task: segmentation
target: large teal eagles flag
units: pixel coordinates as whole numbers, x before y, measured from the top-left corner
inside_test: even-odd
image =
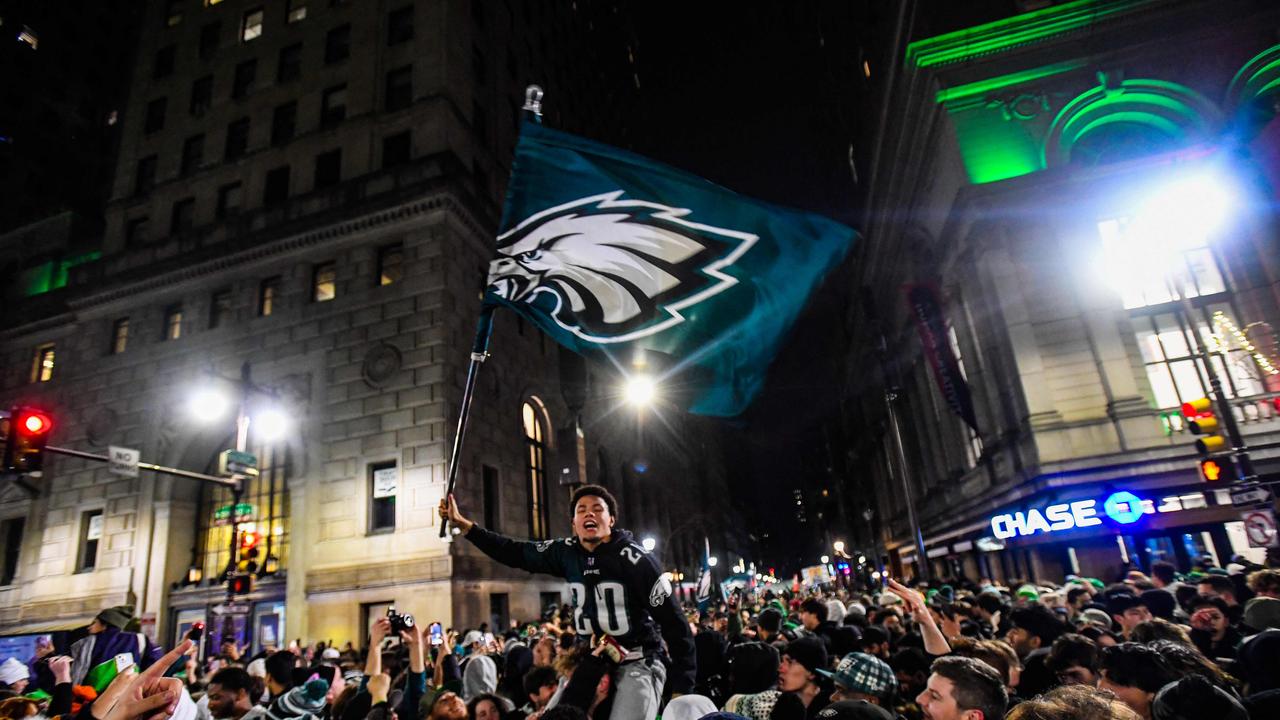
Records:
[[[665,355],[658,388],[678,388],[689,412],[730,417],[744,411],[758,390],[783,337],[824,275],[844,257],[854,237],[852,229],[824,218],[759,202],[644,157],[535,124],[525,123],[516,151],[495,258],[489,269],[487,300],[519,311],[562,344],[582,354],[606,353],[626,368],[637,353]]]

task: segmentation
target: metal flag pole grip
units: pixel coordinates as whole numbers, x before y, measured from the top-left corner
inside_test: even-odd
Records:
[[[467,427],[479,369],[488,356],[488,346],[492,330],[494,305],[484,304],[477,322],[477,329],[471,353],[460,410],[459,418],[449,461],[446,488],[444,499],[447,508],[449,498],[454,492],[461,456],[462,447]],[[439,537],[444,538],[448,532],[448,520],[441,520]]]

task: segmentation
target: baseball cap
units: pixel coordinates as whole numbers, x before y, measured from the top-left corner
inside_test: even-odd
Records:
[[[829,660],[827,651],[824,643],[819,637],[807,636],[794,640],[787,645],[783,651],[783,655],[790,657],[793,661],[799,663],[811,672],[820,672],[827,667]]]
[[[887,710],[864,700],[843,700],[831,704],[819,711],[816,716],[822,720],[893,720],[894,716]]]
[[[894,670],[880,658],[862,652],[852,652],[842,658],[835,671],[817,670],[818,673],[833,680],[835,684],[845,689],[884,699],[898,683]]]
[[[477,630],[471,630],[465,634],[462,644],[464,647],[468,647],[474,644],[483,642],[484,638],[483,634]]]
[[[341,653],[336,648],[328,647],[322,652],[322,660],[337,660],[341,658]]]

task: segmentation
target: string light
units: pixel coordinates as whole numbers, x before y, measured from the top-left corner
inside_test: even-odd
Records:
[[[1222,336],[1222,327],[1234,337],[1236,342],[1242,349],[1251,354],[1262,370],[1271,375],[1279,375],[1280,371],[1263,353],[1259,351],[1247,337],[1223,311],[1219,310],[1214,313],[1213,319],[1215,332],[1212,336],[1219,347],[1225,346]]]

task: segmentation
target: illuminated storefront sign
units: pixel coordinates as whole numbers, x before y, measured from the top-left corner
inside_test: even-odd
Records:
[[[1118,524],[1127,525],[1138,521],[1144,514],[1157,512],[1152,503],[1126,491],[1118,491],[1108,496],[1101,502],[1091,499],[1049,505],[1043,508],[1034,508],[993,516],[990,522],[993,534],[996,538],[1003,539],[1103,525],[1104,517]],[[1162,512],[1182,509],[1182,505],[1166,510],[1167,501],[1158,510]]]

